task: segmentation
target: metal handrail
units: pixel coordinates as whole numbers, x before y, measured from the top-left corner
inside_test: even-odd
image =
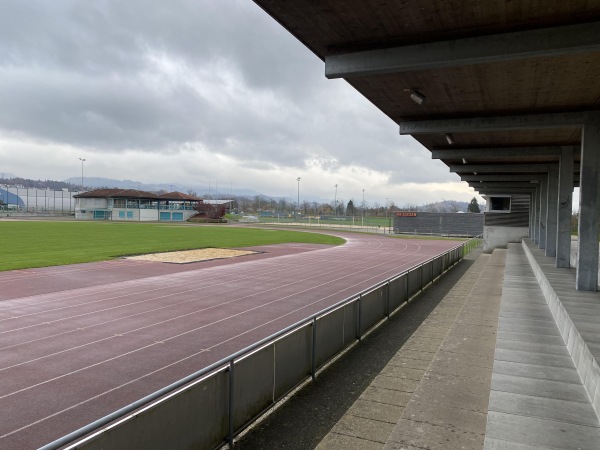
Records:
[[[144,397],[99,419],[60,438],[39,448],[39,450],[56,450],[94,432],[101,432],[104,426],[123,418],[129,414],[162,398],[193,382],[198,381],[203,377],[219,369],[230,370],[235,360],[248,354],[275,341],[279,338],[295,330],[312,323],[316,322],[317,318],[322,317],[335,310],[355,301],[360,301],[362,296],[379,288],[419,268],[460,248],[463,250],[459,260],[465,255],[464,250],[468,244],[479,239],[479,236],[469,240],[404,271],[355,294],[303,319],[240,350],[155,392]],[[315,379],[316,366],[313,359],[312,379]],[[360,326],[359,324],[357,340],[361,340]],[[407,295],[406,301],[410,300]],[[230,428],[230,433],[234,432]],[[230,445],[232,440],[230,435]]]

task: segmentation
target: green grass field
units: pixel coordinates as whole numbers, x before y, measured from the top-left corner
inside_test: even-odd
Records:
[[[343,243],[343,239],[322,234],[287,231],[219,226],[191,226],[168,224],[121,223],[107,222],[30,222],[26,221],[16,222],[0,222],[0,271],[106,260],[128,255],[212,247],[217,248],[245,247],[292,242],[337,245]]]

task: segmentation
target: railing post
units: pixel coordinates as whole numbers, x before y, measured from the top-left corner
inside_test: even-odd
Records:
[[[233,450],[234,428],[234,399],[233,401],[234,393],[234,360],[231,360],[229,364],[229,398],[228,407],[229,427],[228,447]]]
[[[387,318],[389,321],[390,315],[390,281],[387,281],[387,287],[385,292],[386,296],[386,312]]]
[[[357,328],[357,333],[358,341],[361,342],[362,333],[361,332],[361,314],[362,298],[362,294],[360,294],[358,298],[358,306],[357,311],[358,309]]]
[[[316,317],[314,317],[312,323],[312,350],[311,373],[312,381],[314,382],[316,378],[316,337],[317,339],[316,330],[316,326],[317,322]]]

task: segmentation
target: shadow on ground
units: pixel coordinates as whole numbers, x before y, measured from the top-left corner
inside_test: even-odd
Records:
[[[474,262],[480,251],[476,251],[469,255],[447,274],[436,282],[353,348],[320,374],[314,383],[309,383],[279,408],[254,427],[235,444],[235,448],[244,450],[273,449],[303,450],[314,449],[337,422],[380,372],[395,354]]]

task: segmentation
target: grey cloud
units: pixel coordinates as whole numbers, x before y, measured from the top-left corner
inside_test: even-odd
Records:
[[[255,168],[281,166],[302,169],[308,160],[316,159],[327,170],[334,171],[341,166],[359,166],[393,173],[394,181],[418,181],[431,178],[431,173],[412,170],[411,164],[422,164],[429,153],[397,135],[397,126],[342,81],[327,81],[323,75],[323,63],[249,0],[174,0],[170,1],[114,0],[81,1],[75,0],[5,0],[0,7],[0,105],[0,129],[58,143],[78,146],[99,151],[119,152],[128,149],[153,152],[177,152],[181,149],[197,146],[234,158],[246,166]],[[157,61],[162,55],[181,66],[182,73],[173,76],[160,72]]]

